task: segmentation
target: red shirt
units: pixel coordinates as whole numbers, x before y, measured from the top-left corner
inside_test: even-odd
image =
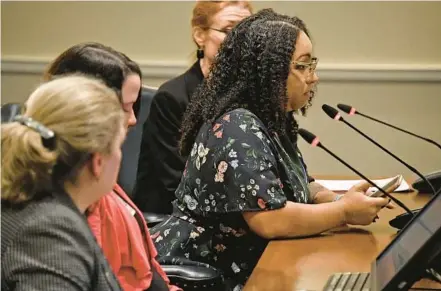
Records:
[[[169,280],[156,260],[157,252],[149,233],[147,226],[142,214],[139,210],[125,193],[121,187],[114,185],[114,191],[104,196],[98,201],[88,208],[88,223],[97,240],[113,271],[117,277],[123,290],[128,291],[139,291],[149,289],[153,275],[151,269],[154,268],[162,277],[167,282],[170,291],[177,291],[182,289],[169,284]]]

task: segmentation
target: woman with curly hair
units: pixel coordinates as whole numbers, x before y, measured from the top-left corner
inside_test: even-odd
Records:
[[[234,290],[241,290],[257,263],[270,239],[299,237],[317,234],[345,224],[367,225],[371,223],[380,209],[389,202],[383,198],[372,198],[365,195],[368,183],[357,185],[341,196],[310,182],[296,140],[298,126],[293,114],[297,111],[305,112],[313,97],[318,78],[315,72],[317,60],[313,55],[312,45],[305,24],[298,18],[281,15],[266,9],[240,22],[227,37],[221,47],[210,74],[192,98],[184,118],[182,130],[181,149],[189,158],[178,189],[172,218],[150,230],[162,260],[167,261],[169,257],[179,255],[217,267],[222,271]]]

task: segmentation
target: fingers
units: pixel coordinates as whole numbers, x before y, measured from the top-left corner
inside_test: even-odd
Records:
[[[390,200],[389,198],[375,197],[369,197],[372,202],[378,207],[382,208],[387,206],[389,204]]]
[[[389,209],[394,209],[396,206],[396,204],[392,202],[390,198],[389,197],[388,202],[386,205],[379,208],[377,208],[379,212],[382,208],[384,208],[385,207]],[[374,219],[373,222],[375,223],[379,218],[378,214],[377,214]]]
[[[372,185],[366,181],[361,181],[350,188],[348,192],[350,191],[354,191],[361,192],[365,193]]]
[[[389,202],[385,207],[389,209],[395,209],[397,206],[393,201],[389,200]]]

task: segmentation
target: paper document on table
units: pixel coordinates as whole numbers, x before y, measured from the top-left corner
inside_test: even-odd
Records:
[[[316,180],[314,181],[329,189],[333,191],[346,191],[356,184],[365,180]],[[411,191],[411,189],[409,185],[405,180],[406,179],[402,179],[402,181],[400,185],[394,192],[402,192]],[[391,177],[391,178],[372,180],[375,183],[380,187],[382,187],[388,183],[388,182],[394,178],[395,177]]]

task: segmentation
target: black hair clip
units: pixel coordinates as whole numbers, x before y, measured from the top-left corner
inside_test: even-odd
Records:
[[[16,115],[12,120],[20,123],[34,130],[39,133],[42,138],[42,144],[47,148],[51,150],[55,149],[55,133],[51,130],[40,123],[32,119],[32,118],[20,115]]]

